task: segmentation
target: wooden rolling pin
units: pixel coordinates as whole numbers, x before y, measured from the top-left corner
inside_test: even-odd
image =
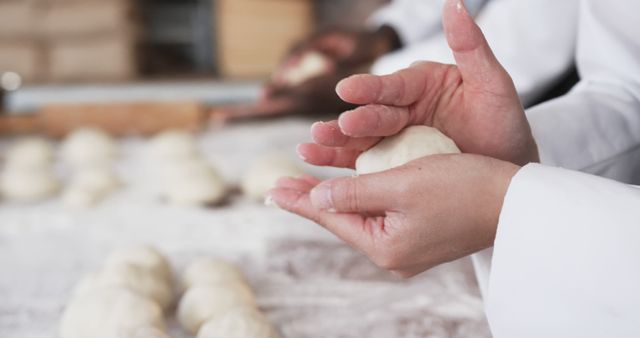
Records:
[[[176,129],[197,130],[209,121],[209,114],[206,108],[198,102],[176,102],[166,103],[116,103],[94,104],[55,104],[44,106],[35,114],[20,116],[12,116],[8,115],[0,116],[0,135],[34,133],[47,135],[53,137],[61,137],[74,130],[81,127],[97,127],[115,136],[134,135],[150,135],[168,129]]]

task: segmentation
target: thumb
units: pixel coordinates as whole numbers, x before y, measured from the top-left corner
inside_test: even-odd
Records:
[[[313,206],[318,209],[325,211],[337,213],[384,214],[385,211],[391,210],[397,203],[397,198],[394,198],[395,184],[389,184],[394,182],[396,178],[391,172],[384,172],[375,174],[340,178],[329,180],[321,183],[310,192],[310,199]]]
[[[468,12],[464,4],[464,0],[446,0],[443,13],[443,22],[448,44],[451,49],[465,84],[485,90],[500,93],[514,90],[510,76],[498,61],[492,51],[483,33]]]

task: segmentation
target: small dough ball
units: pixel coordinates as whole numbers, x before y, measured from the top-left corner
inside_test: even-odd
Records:
[[[279,338],[278,334],[272,325],[262,313],[255,309],[249,308],[236,308],[219,317],[206,322],[199,331],[197,338]]]
[[[105,267],[112,266],[127,265],[131,265],[139,267],[158,277],[167,282],[172,281],[172,274],[170,265],[167,259],[155,248],[148,246],[137,246],[129,248],[117,250],[108,256],[105,262]]]
[[[244,285],[214,285],[210,285],[196,286],[187,290],[181,299],[178,306],[177,315],[178,320],[185,329],[191,333],[195,334],[200,328],[205,321],[219,317],[223,315],[233,308],[242,307],[255,307],[256,302],[255,297]]]
[[[265,198],[268,191],[274,187],[279,178],[290,176],[294,177],[302,175],[304,172],[296,164],[287,157],[279,154],[269,154],[258,159],[250,166],[243,179],[242,184],[243,193],[250,198],[261,201]]]
[[[49,167],[52,163],[55,152],[52,143],[43,138],[35,137],[26,137],[18,140],[9,147],[6,153],[6,167],[25,168],[36,168]]]
[[[118,153],[118,146],[111,136],[99,129],[87,128],[83,128],[75,131],[64,140],[61,147],[61,155],[63,160],[73,169],[78,169],[96,167],[103,167],[111,165]]]
[[[96,290],[75,298],[68,304],[61,319],[60,338],[85,338],[89,337],[96,338],[133,337],[134,332],[142,327],[154,327],[160,330],[164,329],[164,318],[160,307],[154,302],[134,292],[124,288],[107,288]]]
[[[76,208],[86,208],[94,205],[118,189],[120,182],[113,170],[109,168],[97,168],[82,169],[74,175],[70,184],[63,194],[63,202],[67,207]]]
[[[196,139],[193,134],[185,131],[177,130],[169,130],[158,134],[149,140],[148,145],[148,152],[151,159],[155,161],[171,161],[194,158],[199,156],[199,152]]]
[[[231,264],[222,260],[207,258],[201,258],[191,263],[185,271],[182,282],[185,289],[187,289],[198,285],[217,284],[223,284],[227,285],[232,284],[238,284],[245,285],[246,281],[243,274],[238,268]]]
[[[226,183],[214,168],[203,160],[199,159],[194,159],[176,163],[166,170],[166,189],[163,194],[170,204],[185,206],[200,206],[211,205],[219,203],[226,197],[227,191]]]
[[[166,310],[171,304],[173,297],[171,286],[167,281],[161,278],[139,266],[119,264],[106,266],[103,270],[96,274],[90,275],[82,281],[77,287],[75,296],[79,297],[90,292],[100,289],[114,287],[120,287],[129,289],[152,300]]]
[[[295,65],[286,70],[281,79],[290,86],[297,86],[311,79],[319,76],[328,73],[331,68],[331,61],[327,57],[320,53],[315,51],[309,51],[301,56]]]
[[[384,139],[372,148],[360,155],[356,162],[356,170],[359,175],[375,173],[385,171],[405,164],[409,162],[426,156],[440,154],[451,154],[460,153],[459,149],[453,141],[437,129],[425,126],[412,126],[404,130],[398,134]]]
[[[47,167],[24,169],[13,167],[7,167],[0,177],[0,190],[5,198],[19,202],[32,202],[41,200],[52,196],[59,191],[60,185],[58,178],[54,174],[51,168]]]

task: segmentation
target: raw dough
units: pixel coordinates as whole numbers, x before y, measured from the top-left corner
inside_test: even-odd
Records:
[[[435,128],[424,126],[414,126],[407,128],[397,135],[385,138],[375,146],[367,151],[360,155],[356,162],[356,170],[359,175],[385,171],[405,164],[416,159],[431,155],[442,154],[451,154],[460,153],[460,150],[452,140]]]
[[[171,304],[173,296],[170,284],[164,279],[139,266],[128,264],[107,265],[103,270],[95,274],[89,275],[78,284],[75,293],[75,297],[80,297],[94,291],[106,288],[117,287],[126,288],[139,294],[157,303],[162,309],[166,310]]]
[[[301,56],[297,63],[285,70],[285,71],[282,75],[282,79],[288,86],[297,86],[311,79],[327,73],[331,67],[331,63],[329,59],[321,53],[314,51],[310,51]]]
[[[156,303],[134,292],[124,288],[104,288],[93,291],[73,299],[67,306],[61,319],[60,332],[60,338],[109,338],[134,337],[134,332],[143,327],[153,327],[160,330],[164,330],[164,321],[162,311]]]
[[[8,166],[2,173],[0,179],[0,190],[5,198],[19,202],[32,202],[44,199],[52,196],[58,191],[60,186],[59,181],[52,171],[50,167],[28,168],[19,168],[12,166]]]
[[[52,143],[43,138],[35,137],[27,137],[18,140],[10,146],[7,150],[5,158],[5,163],[6,167],[17,168],[36,168],[49,167],[52,163],[55,152]]]
[[[267,318],[256,309],[246,308],[239,308],[229,311],[224,315],[206,322],[199,331],[197,338],[278,338],[279,336]]]
[[[206,321],[220,317],[232,309],[239,307],[249,307],[254,308],[256,303],[254,294],[250,292],[246,286],[234,284],[226,285],[211,285],[196,286],[187,290],[180,301],[177,312],[177,318],[184,328],[191,333],[195,334]]]
[[[152,327],[141,327],[143,328],[136,329],[132,337],[130,338],[170,338],[167,334],[160,330],[156,328]],[[128,338],[130,337],[125,337]]]
[[[166,189],[163,194],[170,204],[186,206],[200,206],[216,204],[221,202],[226,197],[227,187],[224,181],[214,168],[203,160],[199,159],[192,159],[179,162],[167,167],[164,176],[166,178],[159,182],[166,185]]]
[[[259,200],[263,201],[268,191],[274,187],[278,179],[282,177],[292,176],[293,177],[302,175],[304,172],[292,161],[288,157],[278,154],[269,154],[260,158],[251,164],[242,181],[242,189],[245,195],[253,199]]]
[[[170,282],[172,278],[171,268],[167,260],[159,251],[152,247],[148,246],[139,246],[117,250],[108,256],[105,262],[105,267],[125,265],[131,265],[139,267],[146,270],[165,281]]]
[[[100,130],[91,128],[83,128],[75,131],[66,138],[62,144],[61,149],[61,154],[63,161],[74,170],[85,168],[110,166],[117,156],[118,148],[116,143],[111,136]]]
[[[215,284],[224,284],[228,285],[233,284],[238,284],[242,285],[246,284],[245,278],[238,268],[229,263],[221,260],[208,258],[201,258],[191,263],[185,271],[182,281],[184,289],[187,289],[198,285]]]
[[[69,185],[65,190],[63,194],[63,202],[67,207],[76,208],[86,208],[94,205],[118,189],[120,182],[113,170],[106,168],[82,168],[79,172],[75,173]]]
[[[199,156],[198,146],[194,135],[188,132],[179,130],[167,130],[153,137],[148,143],[148,151],[150,158],[154,161],[172,161],[195,158]]]

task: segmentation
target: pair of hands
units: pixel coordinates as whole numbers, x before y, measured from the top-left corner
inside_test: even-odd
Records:
[[[319,223],[348,243],[366,254],[378,265],[406,277],[412,276],[441,263],[457,259],[492,246],[503,200],[511,179],[524,164],[538,161],[537,148],[511,78],[495,58],[481,31],[467,12],[461,0],[446,0],[444,12],[444,26],[449,43],[457,62],[457,66],[423,62],[389,76],[356,75],[339,82],[336,93],[345,101],[360,107],[344,113],[337,120],[312,126],[313,143],[299,145],[298,152],[308,162],[315,165],[352,168],[358,155],[377,143],[382,137],[396,134],[408,125],[427,125],[436,127],[453,139],[465,154],[429,156],[385,172],[349,178],[340,178],[322,182],[312,177],[282,178],[270,193],[271,198],[280,207]]]

